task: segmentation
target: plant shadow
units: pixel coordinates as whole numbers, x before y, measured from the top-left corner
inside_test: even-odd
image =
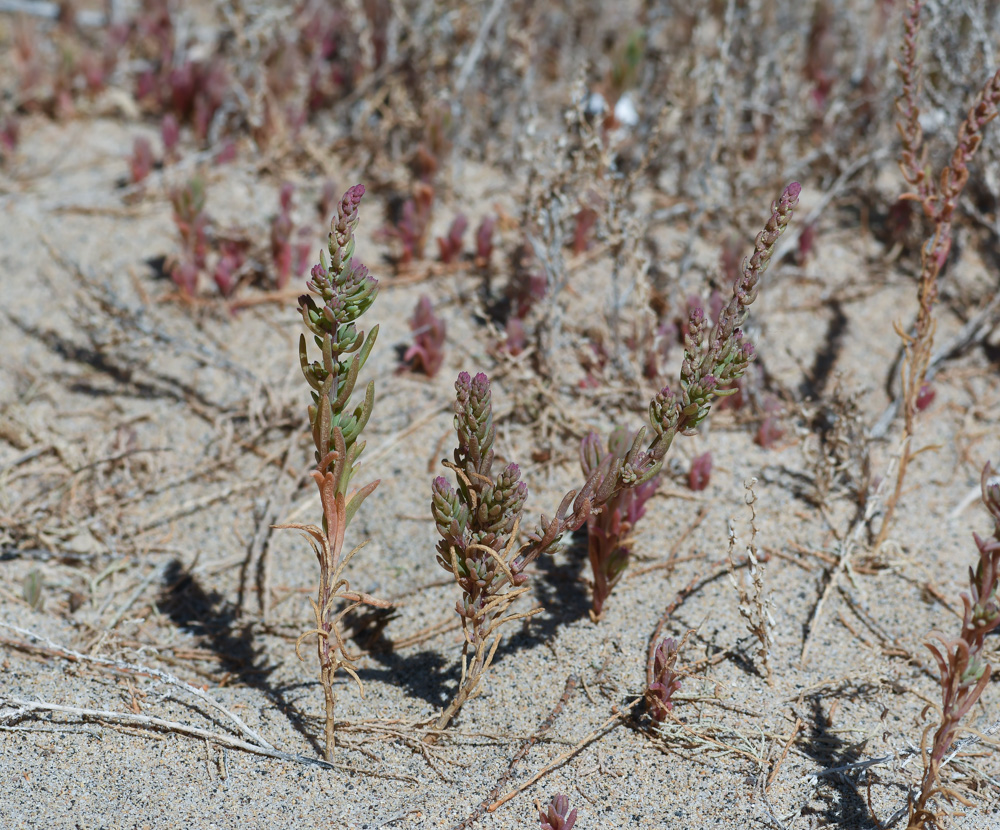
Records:
[[[264,665],[264,655],[254,644],[254,633],[251,625],[240,624],[237,608],[216,591],[206,591],[195,576],[185,569],[180,560],[175,559],[167,565],[157,603],[175,625],[196,636],[215,654],[219,661],[234,678],[249,687],[262,692],[290,723],[313,747],[317,754],[322,755],[324,748],[321,737],[310,722],[311,718],[289,701],[287,694],[301,685],[297,683],[286,687],[276,686],[268,680],[276,667]]]
[[[494,663],[508,655],[545,644],[555,637],[560,628],[588,617],[591,605],[589,593],[582,575],[587,565],[587,531],[585,525],[572,533],[562,553],[554,556],[540,556],[535,563],[537,575],[532,581],[535,598],[544,611],[540,614],[528,619],[518,632],[506,638],[497,651]]]
[[[435,707],[444,708],[453,697],[461,678],[461,667],[459,662],[453,661],[434,651],[424,650],[406,656],[392,650],[373,650],[368,654],[380,664],[380,668],[360,668],[358,673],[362,680],[376,681],[403,687],[409,695],[424,701]]]
[[[372,609],[345,618],[345,634],[359,648],[380,664],[380,668],[364,668],[358,671],[362,680],[385,682],[405,688],[409,694],[434,706],[444,706],[452,699],[461,679],[461,665],[457,647],[454,655],[445,655],[429,649],[406,655],[400,653],[384,630],[393,617],[392,612]],[[536,560],[537,575],[532,580],[537,601],[546,610],[541,614],[524,620],[520,628],[507,631],[494,656],[493,665],[520,651],[534,648],[551,640],[560,627],[586,617],[590,607],[589,596],[580,577],[586,558],[586,530],[582,529],[573,534],[561,558],[546,556]]]
[[[819,778],[827,785],[817,789],[815,798],[826,800],[826,807],[812,812],[814,816],[818,814],[821,825],[844,827],[866,826],[876,820],[869,810],[867,802],[861,791],[861,783],[863,776],[872,774],[870,770],[858,770],[824,775]],[[825,770],[829,770],[863,762],[867,739],[849,746],[834,731],[828,717],[822,710],[822,696],[816,695],[810,699],[811,713],[811,730],[799,743],[804,752]],[[846,696],[854,697],[862,693],[861,688]]]

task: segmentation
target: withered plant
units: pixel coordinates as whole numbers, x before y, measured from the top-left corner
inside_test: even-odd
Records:
[[[320,567],[316,601],[311,600],[316,625],[299,637],[296,643],[296,654],[303,659],[299,649],[305,639],[315,634],[325,705],[325,755],[329,762],[333,753],[335,700],[333,685],[336,672],[342,669],[354,679],[363,696],[363,688],[338,627],[345,615],[362,604],[386,609],[391,603],[351,590],[343,572],[360,545],[344,555],[345,529],[366,497],[377,488],[378,479],[351,491],[350,485],[366,442],[358,440],[371,414],[374,401],[374,381],[368,382],[363,402],[350,409],[350,397],[377,337],[378,325],[365,334],[355,323],[376,299],[378,284],[364,265],[353,260],[359,203],[366,189],[356,184],[345,193],[330,227],[329,259],[321,252],[320,263],[313,267],[307,289],[323,303],[321,307],[309,293],[299,297],[299,309],[305,326],[321,353],[320,361],[309,361],[306,334],[300,335],[299,351],[302,373],[312,389],[313,404],[308,409],[317,465],[311,474],[318,487],[323,511],[322,526],[290,524],[276,526],[301,530],[309,537]]]
[[[801,189],[799,183],[791,183],[772,207],[772,214],[764,230],[756,238],[754,254],[745,262],[731,300],[721,311],[710,338],[702,308],[696,307],[691,312],[678,396],[667,386],[649,402],[649,419],[654,436],[644,451],[646,428],[639,429],[629,445],[598,458],[581,489],[567,492],[551,520],[544,516],[522,544],[518,538],[527,491],[518,466],[511,462],[494,478],[492,474],[495,436],[490,383],[485,374],[460,373],[456,383],[455,424],[458,440],[453,462],[442,462],[457,476],[457,490],[443,476],[435,479],[432,486],[432,512],[440,537],[436,561],[452,574],[463,595],[456,607],[464,630],[461,679],[455,697],[436,722],[436,729],[444,729],[467,701],[474,697],[498,647],[504,624],[528,617],[540,611],[512,612],[512,605],[529,590],[525,569],[542,554],[554,552],[563,534],[580,528],[594,512],[605,509],[622,490],[644,486],[658,475],[674,438],[679,432],[691,434],[708,414],[715,398],[727,395],[754,358],[754,349],[740,328],[759,289],[759,280],[767,267],[777,241],[789,222]]]
[[[986,635],[1000,626],[1000,601],[996,595],[1000,583],[1000,481],[990,464],[986,464],[981,475],[982,500],[994,523],[992,538],[984,539],[973,533],[979,556],[977,566],[969,572],[969,592],[961,595],[963,610],[961,629],[958,636],[950,639],[937,630],[930,635],[939,642],[927,644],[938,666],[942,698],[939,723],[934,733],[930,748],[926,746],[927,735],[933,727],[927,727],[922,740],[924,771],[919,794],[911,805],[908,828],[914,830],[940,826],[938,816],[931,808],[931,802],[939,796],[950,803],[956,801],[968,804],[957,792],[940,783],[940,770],[961,726],[961,721],[970,711],[988,685],[992,666],[983,659]]]
[[[923,243],[918,284],[918,313],[912,332],[905,332],[897,323],[896,328],[905,346],[901,380],[901,406],[905,419],[895,487],[887,503],[885,514],[875,545],[879,547],[889,532],[895,508],[901,493],[908,464],[915,454],[911,447],[918,412],[928,404],[920,399],[926,395],[925,382],[932,351],[936,326],[934,310],[938,297],[938,278],[949,256],[953,242],[952,225],[959,198],[969,179],[968,166],[980,145],[985,125],[997,117],[1000,105],[1000,69],[981,89],[976,100],[959,129],[950,164],[944,166],[937,181],[928,166],[920,121],[920,72],[917,61],[917,40],[920,28],[921,0],[909,0],[904,15],[905,32],[898,64],[902,79],[902,93],[896,103],[901,119],[897,125],[902,138],[900,168],[907,183],[912,189],[900,198],[918,202],[933,225],[933,234]]]
[[[757,496],[753,488],[757,481],[755,477],[745,484],[746,494],[745,500],[750,510],[750,539],[745,548],[747,567],[745,581],[736,575],[737,563],[734,556],[737,540],[734,524],[730,519],[728,559],[730,580],[737,593],[739,601],[738,610],[749,632],[758,642],[756,653],[764,670],[768,684],[773,686],[773,672],[771,662],[771,648],[774,642],[773,631],[775,624],[772,613],[774,602],[764,583],[764,567],[761,563],[756,542],[758,531],[756,523],[757,516],[755,507]]]

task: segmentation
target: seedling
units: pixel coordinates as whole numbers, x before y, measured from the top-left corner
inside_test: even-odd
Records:
[[[170,270],[170,276],[185,297],[193,297],[196,292],[199,272],[205,268],[208,249],[208,228],[211,220],[205,211],[206,197],[204,182],[197,176],[189,180],[185,187],[174,190],[171,194],[174,221],[181,239],[181,255],[173,264]]]
[[[691,462],[688,474],[688,486],[693,491],[701,491],[707,488],[710,480],[712,465],[712,459],[710,451],[694,457]]]
[[[343,617],[362,604],[385,609],[392,604],[352,589],[342,574],[361,544],[344,555],[345,529],[367,496],[377,488],[378,479],[354,490],[349,489],[366,442],[358,440],[371,414],[374,401],[374,381],[368,382],[363,403],[350,410],[350,397],[377,337],[378,325],[365,336],[355,323],[372,306],[379,286],[366,267],[353,259],[359,205],[365,191],[363,185],[355,185],[344,194],[332,223],[329,238],[329,259],[321,252],[320,263],[313,268],[307,287],[311,293],[299,297],[299,309],[305,326],[321,353],[321,361],[309,361],[306,334],[300,335],[299,350],[302,373],[311,388],[313,403],[308,410],[315,451],[316,468],[310,473],[318,488],[323,512],[322,526],[291,524],[277,526],[305,532],[319,561],[320,571],[316,600],[311,602],[316,625],[297,639],[296,654],[303,659],[299,650],[304,639],[315,635],[326,709],[325,756],[330,761],[335,744],[334,727],[335,701],[333,683],[336,672],[342,669],[354,679],[363,696],[364,689],[338,627]],[[323,304],[321,308],[311,294]]]
[[[279,212],[272,218],[270,232],[271,254],[275,275],[275,285],[280,290],[287,285],[292,276],[299,276],[305,268],[309,255],[310,243],[308,229],[299,227],[297,234],[292,215],[294,186],[287,182],[282,184],[279,194]]]
[[[546,810],[539,809],[540,830],[572,830],[576,822],[577,812],[575,808],[570,811],[568,797],[562,794],[558,794],[553,797]]]
[[[675,639],[667,637],[657,645],[654,654],[652,677],[647,685],[646,696],[647,708],[652,718],[657,721],[665,720],[669,711],[673,708],[672,696],[681,687],[681,677],[674,669],[679,653],[680,645]]]
[[[430,377],[435,377],[444,360],[443,348],[446,335],[446,323],[434,314],[432,303],[425,294],[419,298],[410,326],[415,340],[404,354],[403,359],[414,371],[419,371]]]
[[[143,181],[152,171],[155,162],[150,141],[144,137],[137,137],[134,142],[132,155],[128,158],[131,183],[137,184]]]
[[[444,237],[438,237],[437,241],[442,262],[447,264],[451,263],[461,256],[462,250],[462,238],[468,226],[468,219],[460,212],[455,218],[449,228],[448,234]]]

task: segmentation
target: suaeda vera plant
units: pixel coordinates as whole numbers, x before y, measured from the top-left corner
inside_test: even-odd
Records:
[[[659,436],[647,452],[652,456],[666,452],[677,433],[692,435],[709,412],[713,399],[736,394],[736,386],[755,357],[753,348],[740,327],[759,290],[759,281],[768,266],[775,244],[787,225],[801,190],[799,183],[791,183],[772,207],[772,214],[765,228],[757,236],[753,255],[743,263],[742,270],[734,283],[732,299],[714,314],[716,323],[710,334],[701,303],[691,303],[686,327],[684,356],[680,376],[681,396],[679,401],[667,387],[650,403],[650,423]],[[588,519],[588,548],[594,576],[593,618],[600,619],[607,597],[628,564],[628,547],[620,542],[644,513],[644,504],[655,492],[655,474],[619,490],[597,515]],[[581,453],[585,474],[599,468],[596,462],[603,450],[597,435],[585,437]],[[612,459],[625,457],[627,443],[613,434],[608,454]],[[697,459],[699,477],[707,484],[711,456],[707,453]]]
[[[1000,481],[990,464],[985,464],[981,478],[982,501],[993,521],[993,535],[986,540],[973,533],[979,556],[976,568],[969,571],[969,592],[962,594],[963,613],[960,634],[949,640],[944,634],[934,631],[931,635],[937,642],[927,644],[940,671],[941,700],[940,719],[928,750],[925,740],[932,726],[925,733],[922,748],[924,771],[919,794],[911,805],[908,830],[939,826],[939,819],[931,808],[931,801],[939,796],[948,801],[962,800],[961,796],[940,783],[940,772],[946,756],[961,728],[961,721],[973,707],[989,683],[992,666],[983,659],[986,635],[1000,627],[1000,600],[997,593],[1000,582]]]
[[[363,695],[363,687],[339,630],[339,622],[357,606],[390,607],[390,603],[353,590],[342,574],[361,544],[344,555],[345,529],[366,497],[378,487],[378,479],[351,491],[350,486],[366,443],[358,440],[371,414],[374,401],[374,380],[367,384],[363,402],[351,409],[350,398],[377,337],[378,325],[365,334],[356,323],[375,301],[379,285],[365,266],[353,260],[359,203],[366,189],[357,184],[344,194],[330,227],[329,259],[321,252],[320,263],[313,267],[307,287],[312,294],[301,295],[298,304],[304,325],[322,354],[319,361],[310,361],[306,335],[300,335],[299,351],[302,373],[311,388],[313,402],[308,411],[315,450],[316,468],[310,473],[318,487],[323,513],[322,526],[291,524],[277,526],[302,530],[309,538],[320,565],[317,599],[311,602],[316,624],[296,640],[296,654],[303,659],[299,650],[303,640],[315,634],[325,705],[325,755],[329,762],[333,752],[335,699],[333,683],[336,672],[342,669],[354,679]]]
[[[764,230],[756,238],[754,254],[746,260],[730,301],[720,312],[715,327],[709,333],[702,308],[691,310],[678,394],[665,387],[650,401],[649,416],[653,437],[645,450],[646,428],[639,429],[629,445],[596,458],[582,487],[565,495],[551,520],[544,516],[523,543],[518,540],[528,491],[516,463],[509,463],[495,478],[492,472],[495,436],[490,383],[485,374],[460,373],[456,383],[455,424],[458,440],[453,461],[442,462],[456,475],[457,489],[443,476],[435,479],[432,486],[432,512],[440,537],[437,549],[437,562],[452,574],[463,595],[456,608],[461,619],[464,636],[461,679],[454,699],[439,717],[435,728],[443,730],[466,702],[474,697],[499,645],[504,624],[531,616],[538,611],[514,612],[511,606],[529,590],[526,568],[542,554],[554,552],[563,534],[580,528],[595,511],[604,510],[621,491],[646,485],[660,473],[667,452],[678,433],[692,434],[707,415],[715,398],[728,395],[754,358],[754,350],[740,327],[759,290],[759,280],[767,267],[777,241],[789,221],[802,188],[793,182],[772,205],[772,214]]]

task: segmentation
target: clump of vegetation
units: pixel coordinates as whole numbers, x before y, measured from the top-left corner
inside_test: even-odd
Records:
[[[701,307],[692,308],[678,396],[667,386],[650,401],[649,418],[654,437],[644,451],[645,427],[637,432],[630,442],[618,439],[610,452],[602,453],[592,439],[584,451],[585,483],[565,495],[551,520],[543,515],[536,529],[519,545],[518,538],[527,491],[517,464],[510,462],[496,478],[492,478],[495,432],[490,384],[485,374],[460,373],[456,384],[455,425],[459,442],[452,462],[442,462],[457,476],[457,490],[442,476],[433,482],[432,511],[439,535],[437,562],[452,574],[464,597],[456,606],[464,631],[461,681],[456,696],[437,721],[437,729],[445,728],[466,702],[476,694],[497,650],[504,625],[537,612],[510,612],[514,602],[528,591],[526,568],[544,553],[552,553],[565,533],[579,528],[596,512],[606,510],[623,491],[642,487],[658,476],[675,435],[693,433],[709,413],[714,399],[728,394],[756,356],[741,328],[778,239],[787,226],[802,188],[793,182],[772,205],[771,217],[756,239],[754,253],[745,263],[731,300],[709,334]],[[599,616],[607,593],[620,576],[628,557],[617,540],[613,546],[600,541],[595,547],[595,616]],[[633,519],[640,513],[633,505]]]

